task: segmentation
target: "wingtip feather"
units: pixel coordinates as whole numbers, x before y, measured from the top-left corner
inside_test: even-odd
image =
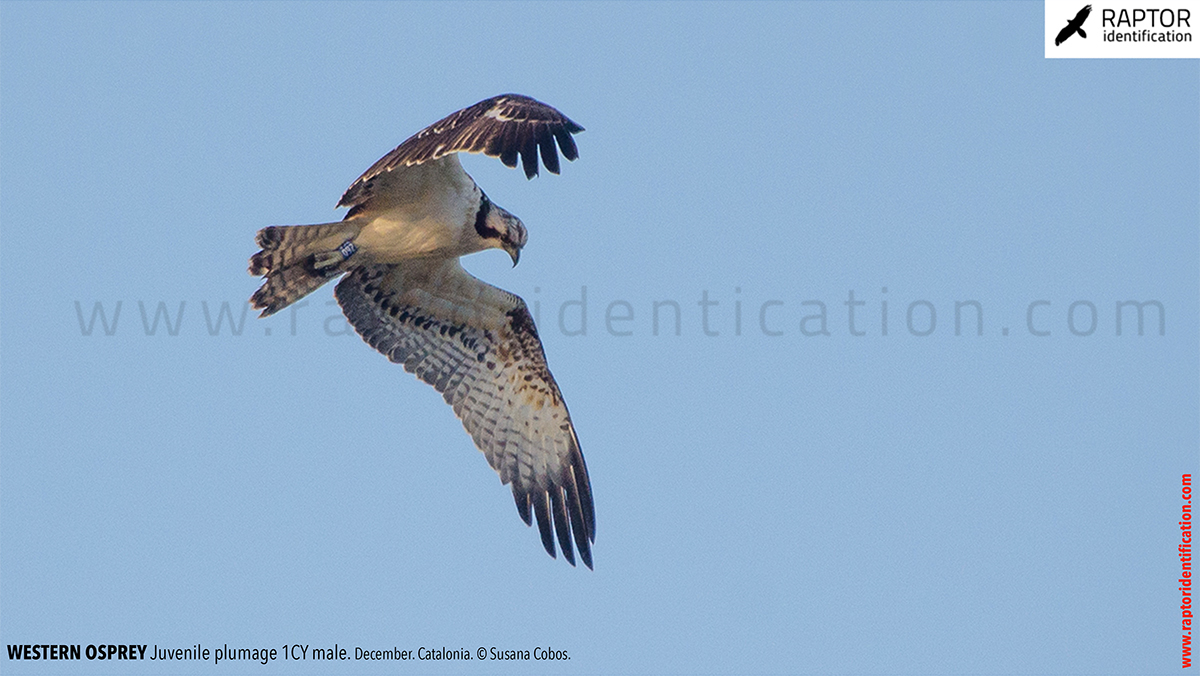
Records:
[[[543,545],[547,553],[553,558],[557,558],[554,537],[552,531],[552,518],[550,514],[550,504],[546,491],[542,490],[533,495],[533,506]]]
[[[561,486],[557,486],[552,489],[552,508],[555,530],[557,534],[559,545],[563,552],[564,556],[571,565],[575,566],[574,548],[571,541],[571,532],[568,522],[567,508],[564,499],[564,492]]]

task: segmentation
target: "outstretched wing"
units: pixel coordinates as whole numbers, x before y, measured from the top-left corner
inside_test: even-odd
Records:
[[[441,392],[504,484],[511,484],[519,515],[529,525],[535,516],[546,552],[555,557],[555,535],[567,561],[575,565],[572,537],[584,564],[592,568],[591,545],[594,541],[595,515],[587,469],[565,402],[546,364],[543,348],[528,310],[521,298],[475,279],[454,259],[434,262],[408,261],[400,265],[360,266],[337,284],[335,295],[347,318],[367,343]]]
[[[516,94],[506,94],[490,98],[454,113],[412,136],[375,163],[347,189],[337,206],[356,207],[368,191],[363,189],[375,178],[398,168],[413,166],[459,152],[480,153],[499,158],[509,167],[516,167],[519,154],[528,179],[538,174],[538,152],[550,173],[560,173],[555,141],[568,161],[576,159],[579,153],[571,135],[585,130],[554,108],[529,97]]]
[[[1071,23],[1078,27],[1084,23],[1092,11],[1092,7],[1090,4],[1083,7],[1077,14]]]

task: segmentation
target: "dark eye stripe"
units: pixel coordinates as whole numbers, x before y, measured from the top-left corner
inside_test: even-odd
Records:
[[[481,192],[481,203],[475,219],[475,228],[480,237],[485,239],[492,238],[498,238],[501,233],[487,225],[487,217],[491,210],[491,203],[489,199],[485,194]]]

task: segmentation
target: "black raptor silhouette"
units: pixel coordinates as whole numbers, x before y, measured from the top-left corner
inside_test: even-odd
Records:
[[[1057,35],[1055,41],[1055,45],[1058,46],[1077,32],[1083,38],[1088,37],[1082,27],[1082,26],[1090,14],[1092,7],[1090,4],[1083,7],[1076,15]]]

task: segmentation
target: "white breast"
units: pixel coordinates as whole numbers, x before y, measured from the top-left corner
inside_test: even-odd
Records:
[[[470,177],[463,170],[456,154],[410,167],[399,167],[372,180],[370,199],[356,218],[367,223],[354,242],[377,262],[392,263],[419,257],[455,257],[481,249],[475,245],[474,220],[478,208],[481,192]]]

